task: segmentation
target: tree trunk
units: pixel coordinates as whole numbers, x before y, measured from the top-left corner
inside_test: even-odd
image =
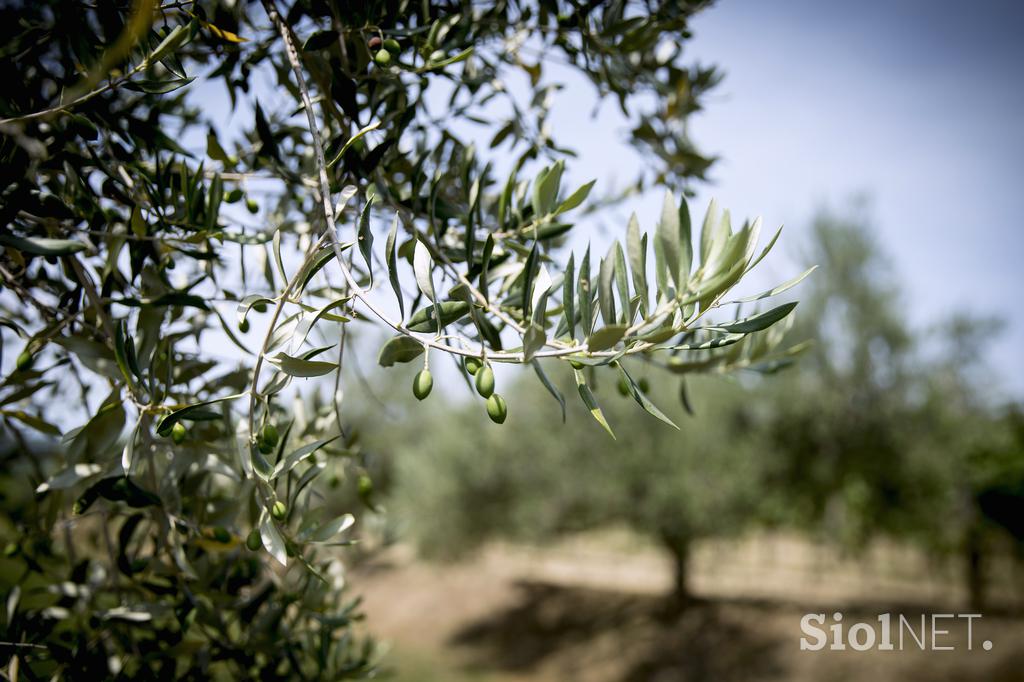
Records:
[[[975,525],[968,530],[965,545],[965,574],[970,607],[975,613],[981,613],[985,604],[985,587],[984,554],[981,533]]]
[[[679,612],[689,604],[691,600],[688,581],[688,573],[691,541],[687,534],[673,530],[663,530],[661,535],[663,543],[671,556],[673,563],[673,575],[672,590],[670,596],[670,607],[673,612]]]

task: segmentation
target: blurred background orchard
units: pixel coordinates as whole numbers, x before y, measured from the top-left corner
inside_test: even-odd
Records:
[[[1020,8],[996,1],[969,12],[953,3],[721,2],[695,17],[687,57],[724,69],[689,131],[700,146],[717,157],[690,203],[700,208],[712,196],[786,226],[793,272],[817,263],[820,268],[791,294],[801,300],[791,338],[816,340],[812,351],[774,375],[688,379],[686,397],[651,376],[654,395],[682,432],[637,412],[610,377],[595,389],[617,436],[614,443],[570,400],[568,419],[532,377],[521,377],[507,392],[513,431],[482,422],[473,392],[454,371],[440,380],[426,410],[388,401],[370,406],[361,442],[375,457],[380,515],[354,569],[367,596],[366,613],[393,647],[400,680],[675,680],[822,679],[1019,679],[1024,628],[1024,421],[1019,256],[1024,240],[1017,228],[1022,92],[1010,85],[1024,53],[1011,28],[1021,22]],[[868,653],[798,651],[800,615],[817,610],[870,621],[880,613],[981,612],[994,651]],[[551,116],[586,171],[598,177],[627,176],[644,158],[617,140],[621,117],[609,102],[597,107],[589,86],[566,73],[565,92]],[[401,395],[415,371],[389,371],[365,379],[366,394]],[[645,210],[641,200],[620,207],[623,223],[630,210]]]
[[[837,3],[724,1],[695,15],[685,56],[691,62],[722,67],[687,132],[714,161],[691,187],[690,210],[700,213],[713,195],[741,216],[760,213],[770,227],[786,222],[784,255],[748,284],[747,294],[815,264],[819,269],[785,297],[801,300],[789,338],[814,344],[798,361],[765,374],[710,375],[669,382],[638,367],[637,374],[680,431],[637,410],[610,372],[592,386],[616,435],[614,442],[574,400],[558,405],[529,372],[497,371],[512,429],[485,421],[482,403],[453,363],[434,368],[434,393],[421,405],[408,392],[418,367],[345,367],[356,438],[369,478],[325,481],[323,495],[342,514],[359,498],[368,508],[358,527],[358,543],[343,556],[345,577],[388,655],[385,667],[400,681],[552,680],[625,681],[790,679],[1024,679],[1024,312],[1019,303],[1024,236],[1019,227],[1024,90],[1013,84],[1024,61],[1019,5],[992,0],[968,8],[953,2]],[[996,643],[992,651],[866,653],[798,651],[802,613],[839,611],[867,621],[882,613],[977,612],[985,615],[980,634]],[[623,140],[629,119],[579,75],[551,60],[544,75],[561,90],[547,121],[576,155],[569,186],[599,178],[598,189],[610,195],[643,169],[644,153]],[[589,220],[585,234],[601,252],[635,209],[644,225],[656,222],[659,194],[648,190]],[[251,110],[198,81],[195,93],[223,129],[253,116]],[[32,494],[19,479],[32,468],[13,449],[0,477],[6,513]],[[466,123],[464,135],[487,148],[495,129]],[[384,338],[366,334],[357,346],[372,353]],[[277,95],[269,74],[258,91],[269,101]]]

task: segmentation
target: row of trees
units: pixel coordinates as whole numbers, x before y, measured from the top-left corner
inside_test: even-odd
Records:
[[[796,368],[762,381],[721,377],[694,380],[669,415],[681,425],[681,433],[624,412],[614,372],[599,372],[599,395],[618,440],[579,428],[573,418],[565,423],[526,385],[512,394],[536,428],[513,436],[477,427],[460,416],[423,451],[403,451],[397,463],[395,502],[405,510],[404,527],[428,554],[452,556],[499,536],[535,541],[568,532],[624,522],[663,545],[676,567],[673,599],[678,605],[687,601],[687,560],[695,540],[727,537],[757,526],[796,528],[853,550],[882,535],[912,542],[935,554],[963,556],[967,585],[975,608],[983,607],[987,556],[1021,544],[1024,503],[1024,411],[1000,401],[984,366],[984,340],[992,336],[992,322],[954,317],[925,334],[915,332],[902,314],[903,304],[897,282],[864,217],[823,214],[814,222],[806,258],[823,268],[804,285],[802,311],[789,334],[818,341]],[[674,389],[652,374],[653,394],[670,405]],[[686,404],[697,416],[685,416]]]

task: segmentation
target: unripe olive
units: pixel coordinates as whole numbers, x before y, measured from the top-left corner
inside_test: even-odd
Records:
[[[414,378],[412,387],[414,396],[419,400],[424,400],[431,392],[433,384],[432,376],[429,370],[423,368]]]
[[[231,534],[226,528],[218,526],[214,529],[213,534],[214,539],[219,542],[225,544],[231,541]]]
[[[650,388],[649,382],[646,378],[642,378],[638,381],[638,385],[641,392],[645,393],[649,392]]]
[[[372,479],[368,476],[364,474],[359,477],[357,483],[358,493],[363,496],[370,495],[373,491],[373,486]]]
[[[258,529],[253,528],[247,537],[246,542],[247,548],[252,551],[257,551],[262,545],[262,540]]]
[[[8,558],[16,556],[20,550],[18,543],[14,542],[10,542],[5,545],[4,550],[4,556],[8,557]]]
[[[187,431],[183,423],[179,421],[174,424],[171,430],[171,435],[172,439],[175,444],[181,444],[185,439]]]
[[[439,62],[445,59],[446,55],[444,51],[440,50],[434,50],[430,55],[428,61],[433,62]]]
[[[246,198],[246,207],[249,212],[254,214],[259,211],[259,206],[258,202],[251,198]]]
[[[467,371],[472,375],[476,375],[479,370],[482,366],[482,362],[479,358],[473,357],[469,357],[465,359],[464,365]]]
[[[289,541],[290,542],[286,542],[286,553],[289,558],[294,558],[297,554],[297,548],[293,543]]]
[[[275,426],[271,423],[267,423],[263,428],[261,433],[261,437],[263,441],[270,445],[271,448],[275,447],[278,443],[279,439],[279,435]]]
[[[377,65],[382,67],[387,66],[390,64],[392,58],[390,53],[385,49],[381,49],[376,52],[374,56],[374,60]]]
[[[272,453],[276,447],[263,439],[258,437],[257,442],[257,446],[260,452],[265,455]]]
[[[495,384],[493,372],[489,366],[483,366],[476,374],[476,387],[478,392],[483,398],[490,398],[494,391]]]
[[[401,47],[398,41],[392,38],[383,40],[383,46],[385,50],[392,54],[397,55],[401,51]]]
[[[266,313],[267,309],[266,303],[262,301],[253,304],[253,310],[259,313]]]
[[[500,394],[492,394],[487,400],[486,406],[488,415],[491,420],[497,424],[501,424],[505,422],[507,415],[507,406],[505,401]]]
[[[243,192],[241,188],[234,188],[226,193],[224,196],[224,201],[227,203],[234,203],[240,200],[243,196]]]
[[[247,333],[250,328],[250,324],[247,319],[243,319],[238,326],[239,331],[243,333]]]
[[[26,349],[19,354],[16,361],[16,367],[18,371],[28,371],[34,363],[34,356]]]
[[[271,510],[271,514],[276,520],[281,521],[286,517],[287,512],[287,508],[285,504],[280,501],[276,501],[272,506]]]
[[[630,392],[629,386],[625,378],[620,377],[618,381],[617,386],[618,391],[621,396],[628,396]]]
[[[569,361],[572,367],[577,370],[582,370],[586,366],[582,363],[576,360],[571,360]]]

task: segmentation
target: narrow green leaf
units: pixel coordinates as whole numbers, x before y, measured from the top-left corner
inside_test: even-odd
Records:
[[[672,192],[667,190],[664,196],[661,217],[657,225],[656,238],[660,246],[665,269],[675,286],[677,292],[683,290],[685,283],[680,280],[681,247],[680,242],[681,227],[680,222],[680,214],[675,204],[675,200]]]
[[[328,164],[328,169],[339,161],[353,144],[368,133],[378,128],[380,125],[380,121],[375,121],[361,129],[345,142],[338,154]]]
[[[556,400],[560,405],[563,424],[566,420],[566,404],[564,396],[556,386],[549,379],[540,363],[537,359],[533,359],[531,363],[537,375],[541,382],[548,391]]]
[[[434,312],[434,306],[427,306],[415,312],[409,320],[406,326],[410,331],[422,333],[436,331],[437,327]],[[471,305],[463,301],[447,301],[439,304],[441,323],[442,327],[455,321],[468,314]]]
[[[437,304],[437,300],[432,277],[433,261],[426,246],[417,238],[415,243],[413,261],[415,278],[420,290],[436,308]],[[441,327],[431,330],[440,333],[445,324],[443,317],[441,318]]]
[[[718,325],[709,328],[734,333],[750,333],[765,329],[788,316],[797,305],[797,302],[791,302],[761,313],[726,324]]]
[[[564,273],[562,299],[565,320],[565,324],[569,338],[574,340],[575,336],[576,319],[575,316],[575,267],[574,254],[571,253]]]
[[[574,369],[574,374],[580,396],[594,418],[607,432],[614,439],[616,438],[593,394],[586,382],[585,377],[582,371]]]
[[[594,319],[592,306],[593,296],[591,289],[590,266],[590,247],[589,242],[584,257],[581,262],[577,284],[577,297],[579,305],[581,320],[581,331],[583,336],[588,336],[593,332]]]
[[[386,239],[385,252],[385,259],[387,264],[389,275],[389,279],[397,300],[401,317],[404,318],[404,303],[398,273],[396,251],[397,230],[399,218],[397,212]]]
[[[24,253],[46,256],[66,256],[87,249],[87,244],[74,240],[55,239],[35,237],[22,238],[11,234],[0,234],[0,244],[6,245]]]
[[[378,355],[378,363],[384,367],[390,367],[397,363],[406,363],[414,360],[424,353],[424,345],[415,338],[400,334],[389,339],[381,348]]]
[[[640,298],[640,308],[642,315],[646,316],[649,303],[649,294],[646,277],[646,235],[641,236],[637,217],[634,212],[630,218],[627,228],[626,249],[628,255],[634,290]]]
[[[742,303],[751,302],[771,297],[784,292],[796,286],[817,269],[817,265],[809,268],[798,276],[762,293],[728,302],[725,304]]]
[[[612,324],[604,327],[594,332],[588,337],[587,342],[588,350],[593,352],[606,350],[615,346],[622,338],[628,328],[628,325],[618,324]]]
[[[275,479],[291,470],[305,459],[324,446],[338,439],[338,435],[332,437],[319,440],[300,447],[278,462],[271,476],[271,480]]]
[[[279,367],[281,371],[290,376],[307,378],[321,376],[332,372],[338,368],[337,363],[308,360],[283,353],[279,353],[272,357],[267,359]]]
[[[609,248],[608,254],[601,261],[599,267],[598,292],[598,302],[601,316],[606,325],[614,325],[618,323],[613,292],[615,280],[615,244]]]
[[[253,306],[259,303],[277,304],[274,300],[260,294],[253,294],[245,297],[240,301],[237,310],[237,315],[238,323],[241,324],[245,321],[248,313]]]
[[[631,320],[631,311],[629,285],[626,263],[624,253],[620,244],[617,239],[614,243],[614,263],[616,287],[618,292],[621,309],[619,320],[625,324],[629,324]]]
[[[314,543],[324,543],[328,542],[341,533],[347,530],[355,524],[355,518],[350,512],[337,517],[329,522],[319,525],[310,537],[310,541]]]
[[[197,412],[206,412],[203,408],[218,403],[236,399],[248,394],[240,393],[226,396],[205,401],[188,406],[172,412],[165,416],[159,423],[156,430],[159,436],[166,436],[170,434],[171,430],[175,424],[184,419],[189,419],[191,414]]]
[[[653,404],[626,370],[621,362],[616,362],[615,364],[620,374],[627,384],[630,393],[634,399],[643,409],[656,418],[678,430],[680,428],[658,408]]]
[[[260,522],[259,527],[261,538],[264,546],[268,552],[275,559],[283,566],[287,566],[287,553],[284,539],[276,527],[275,523],[267,512],[263,511]]]
[[[560,203],[553,213],[555,215],[559,215],[578,207],[588,196],[596,181],[592,180],[579,188],[566,199]]]
[[[728,346],[738,342],[743,339],[747,335],[740,333],[728,334],[698,343],[690,343],[673,346],[670,349],[677,350],[689,351],[700,350],[705,350]]]
[[[374,280],[373,276],[372,253],[373,236],[370,226],[370,211],[374,198],[372,194],[364,205],[360,214],[357,240],[359,245],[359,249],[363,257],[370,280],[371,288]]]

